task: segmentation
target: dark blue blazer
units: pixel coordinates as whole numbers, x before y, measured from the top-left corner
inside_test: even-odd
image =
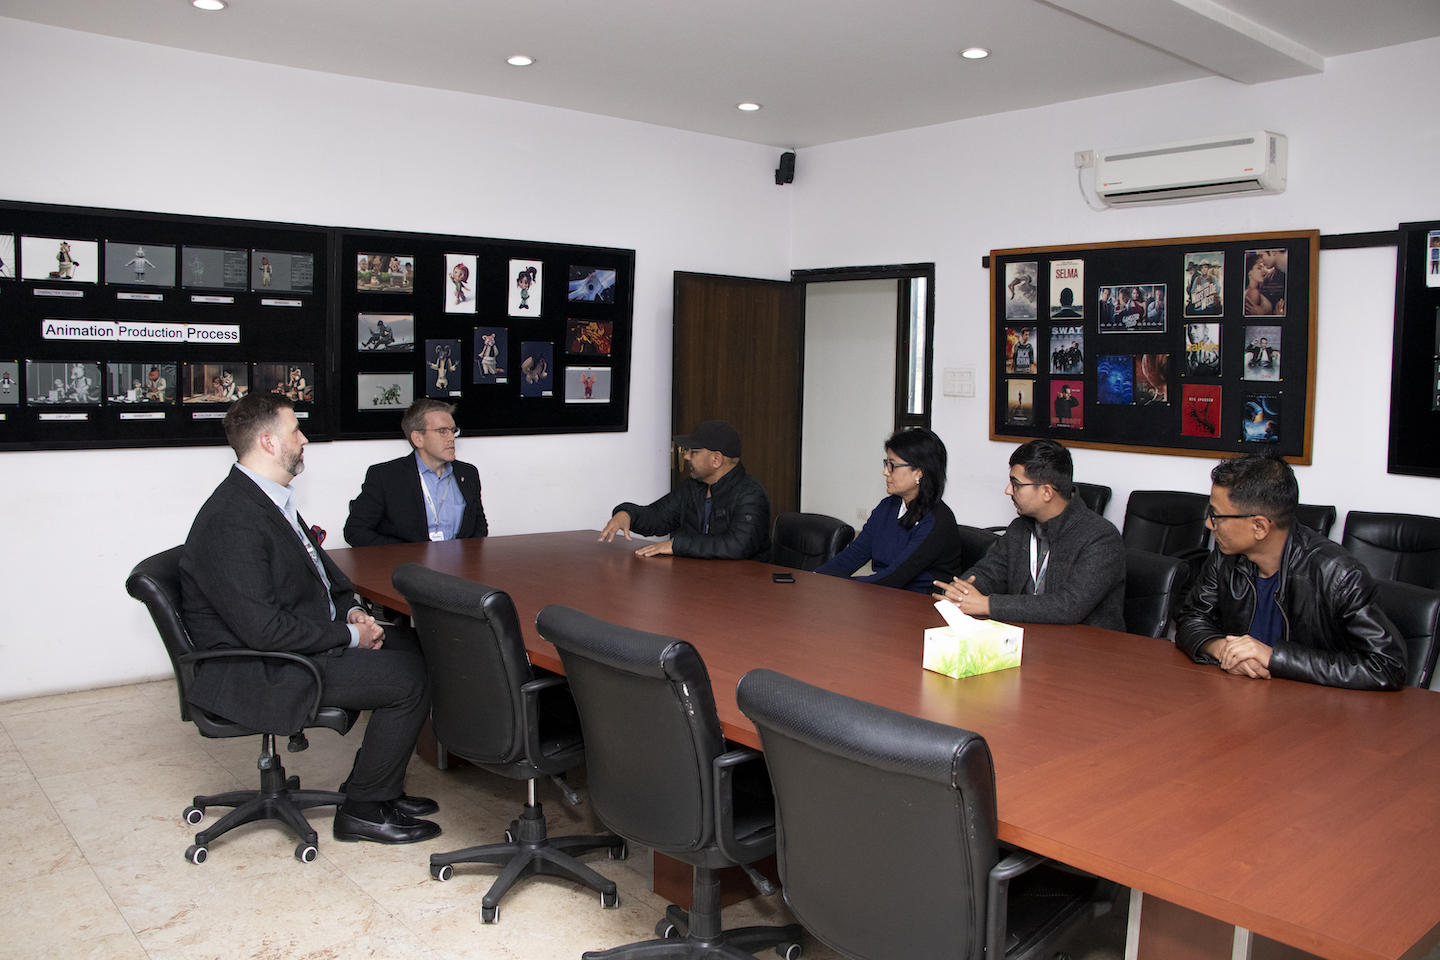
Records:
[[[369,468],[359,496],[350,503],[350,512],[344,527],[345,540],[354,547],[429,541],[429,526],[414,452],[406,456]],[[458,487],[465,501],[465,508],[456,539],[483,537],[488,534],[488,525],[481,498],[481,485],[476,466],[456,460],[452,464]]]

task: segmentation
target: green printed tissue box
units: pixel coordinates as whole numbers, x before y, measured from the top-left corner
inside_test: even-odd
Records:
[[[971,631],[962,636],[949,626],[925,629],[923,665],[924,669],[956,678],[961,678],[1021,666],[1024,629],[1020,627],[991,620],[978,621]]]

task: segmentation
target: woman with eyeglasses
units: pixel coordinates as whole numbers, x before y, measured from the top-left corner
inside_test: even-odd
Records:
[[[895,433],[887,439],[882,467],[888,496],[874,509],[857,537],[847,548],[817,568],[815,572],[840,577],[849,577],[868,561],[873,573],[855,579],[927,594],[932,592],[934,579],[947,579],[961,570],[961,546],[954,515],[942,500],[946,481],[947,450],[939,437],[926,428],[913,428]]]

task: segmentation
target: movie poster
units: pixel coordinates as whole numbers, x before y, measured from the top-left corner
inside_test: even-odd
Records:
[[[1051,261],[1050,296],[1050,319],[1084,319],[1083,289],[1084,259],[1071,259],[1069,260]]]
[[[1185,376],[1189,378],[1219,378],[1221,374],[1220,351],[1221,325],[1217,323],[1186,323],[1185,328],[1186,337],[1185,360]]]
[[[478,255],[446,253],[446,267],[447,287],[444,297],[444,309],[445,313],[466,314],[476,314],[476,301],[472,286],[477,270]]]
[[[1185,318],[1216,317],[1224,315],[1223,294],[1224,251],[1184,254],[1184,314]]]
[[[1005,319],[1037,319],[1038,278],[1038,260],[1028,262],[1014,262],[1005,264]]]
[[[1186,384],[1183,389],[1181,409],[1181,432],[1183,436],[1209,438],[1218,438],[1221,434],[1221,405],[1222,387],[1213,385]]]
[[[1099,332],[1103,334],[1132,333],[1166,333],[1166,285],[1150,283],[1099,287],[1098,291],[1099,305]]]
[[[1134,357],[1135,402],[1142,405],[1161,404],[1169,404],[1168,390],[1170,375],[1169,354],[1141,354]]]
[[[1052,415],[1051,426],[1079,430],[1083,429],[1083,382],[1078,380],[1051,380],[1050,385]]]
[[[1027,379],[1006,379],[1006,424],[1031,427],[1035,423],[1033,407],[1035,381]]]
[[[1284,249],[1248,250],[1245,254],[1246,275],[1243,302],[1243,314],[1247,317],[1269,316],[1284,317],[1286,313],[1288,251]]]
[[[503,384],[509,382],[508,369],[508,330],[504,327],[477,327],[474,331],[475,354],[473,379],[476,384]]]
[[[1034,375],[1037,371],[1036,356],[1036,328],[1032,327],[1006,328],[1006,373]]]
[[[1072,376],[1078,376],[1084,373],[1084,327],[1079,325],[1051,326],[1050,337],[1051,373]]]
[[[1282,327],[1278,325],[1247,325],[1245,329],[1244,368],[1241,375],[1244,380],[1277,382],[1281,379],[1281,347]]]
[[[459,339],[434,339],[425,341],[426,385],[426,396],[430,398],[443,399],[462,396],[461,381],[459,374],[460,344]]]
[[[1281,436],[1281,397],[1276,394],[1247,394],[1244,397],[1241,428],[1243,441],[1263,443],[1279,443]]]
[[[1129,355],[1103,355],[1097,359],[1097,402],[1101,404],[1114,405],[1129,405],[1133,403],[1133,358]]]

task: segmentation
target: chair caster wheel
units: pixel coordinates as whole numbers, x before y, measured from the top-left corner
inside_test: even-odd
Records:
[[[801,944],[796,942],[780,943],[775,948],[775,953],[784,960],[799,960],[803,953],[803,948]]]
[[[600,891],[600,900],[603,909],[616,909],[619,905],[618,889],[608,895],[604,890]]]
[[[193,805],[186,808],[182,815],[185,823],[189,825],[197,825],[203,821],[205,814],[204,808],[198,807]]]
[[[498,903],[495,907],[486,907],[482,905],[480,913],[480,917],[482,924],[493,924],[498,921],[499,911]]]
[[[453,866],[450,864],[430,864],[430,873],[433,879],[443,882],[450,880],[453,875]]]
[[[621,861],[625,861],[628,857],[628,845],[623,842],[616,847],[607,848],[608,858],[612,860]]]
[[[312,843],[302,843],[295,848],[294,853],[295,858],[302,863],[310,863],[315,861],[318,856],[318,848]]]
[[[679,931],[675,924],[666,919],[661,919],[655,926],[654,931],[658,939],[674,939],[680,936]]]
[[[507,829],[504,835],[506,843],[511,844],[515,843],[515,836],[512,830]]]
[[[187,849],[185,853],[185,858],[190,862],[196,864],[202,864],[206,861],[208,854],[207,846],[192,844]]]

